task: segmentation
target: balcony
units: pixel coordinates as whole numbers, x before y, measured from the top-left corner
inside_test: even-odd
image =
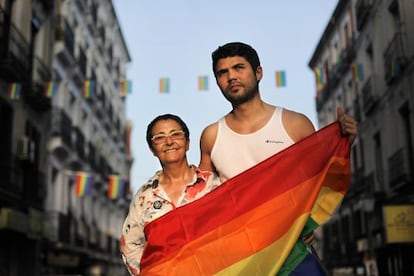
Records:
[[[40,58],[36,57],[33,60],[33,79],[31,89],[26,90],[24,94],[24,98],[29,105],[34,109],[40,112],[48,111],[51,107],[51,100],[46,95],[46,87],[47,83],[51,80],[51,68],[45,65],[43,61]]]
[[[58,108],[53,108],[51,114],[51,125],[50,129],[52,137],[51,142],[50,140],[49,150],[54,151],[62,160],[72,154],[72,122],[68,115],[62,110]]]
[[[60,14],[57,17],[56,41],[54,46],[54,50],[55,54],[60,61],[67,66],[71,66],[71,65],[75,64],[76,60],[74,55],[75,43],[75,37],[73,32],[70,26],[64,18]],[[63,26],[63,28],[59,30],[59,26]]]
[[[70,220],[68,216],[57,212],[48,212],[45,214],[44,225],[44,237],[48,240],[52,242],[56,242],[69,243],[70,241]]]
[[[362,96],[362,102],[364,110],[364,113],[367,115],[371,112],[377,103],[379,98],[376,91],[375,90],[375,75],[371,75],[364,85],[361,92]]]
[[[20,170],[17,170],[12,153],[11,152],[2,153],[0,163],[0,177],[3,181],[0,181],[0,196],[1,202],[6,203],[6,202],[10,203],[15,202],[21,200],[22,186],[17,184],[20,176]]]
[[[85,158],[85,138],[81,130],[77,127],[73,130],[75,130],[75,148],[79,158],[82,160],[86,159]]]
[[[368,18],[368,17],[373,5],[373,0],[358,0],[355,6],[356,13],[357,29],[359,31],[363,28]]]
[[[96,170],[97,166],[96,157],[96,151],[94,146],[90,141],[88,144],[89,149],[88,153],[88,162],[90,166],[93,170]]]
[[[387,84],[390,85],[401,76],[405,67],[407,63],[407,58],[404,53],[403,48],[402,32],[397,32],[394,36],[384,53],[384,60],[385,74],[384,78]]]
[[[35,166],[26,166],[22,173],[23,181],[23,198],[26,203],[30,206],[35,207],[39,209],[43,209],[43,201],[45,197],[46,187],[45,178],[44,174],[39,171]]]
[[[13,23],[10,23],[10,15],[0,8],[0,18],[4,18],[0,23],[0,74],[3,79],[11,81],[27,82],[30,75],[29,53],[30,55],[29,44]]]
[[[409,152],[405,148],[401,148],[388,158],[389,183],[391,189],[396,190],[404,186],[409,184],[412,178],[410,170]]]

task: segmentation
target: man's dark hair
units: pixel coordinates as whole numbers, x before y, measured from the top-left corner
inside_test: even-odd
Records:
[[[240,56],[245,58],[249,63],[254,71],[260,66],[260,61],[256,50],[249,45],[241,42],[231,42],[217,48],[212,54],[212,61],[213,73],[216,74],[216,66],[219,59],[230,57]]]
[[[147,127],[146,135],[146,139],[148,144],[151,149],[152,147],[152,141],[151,139],[153,136],[152,130],[154,126],[158,121],[165,120],[173,120],[177,122],[185,133],[186,140],[189,140],[189,136],[190,136],[189,130],[186,124],[185,123],[179,116],[171,114],[164,114],[158,116],[151,121]]]

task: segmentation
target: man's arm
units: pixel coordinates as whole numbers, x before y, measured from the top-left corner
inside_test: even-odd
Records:
[[[213,123],[205,128],[202,133],[201,135],[200,142],[200,159],[199,168],[202,170],[211,171],[215,171],[215,168],[213,162],[212,164],[211,155],[211,151],[214,145],[217,134],[218,127],[218,123]]]

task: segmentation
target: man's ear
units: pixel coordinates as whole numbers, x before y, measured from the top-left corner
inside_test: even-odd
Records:
[[[257,81],[260,81],[262,79],[263,75],[263,70],[261,66],[258,66],[256,70],[255,76],[256,74]]]

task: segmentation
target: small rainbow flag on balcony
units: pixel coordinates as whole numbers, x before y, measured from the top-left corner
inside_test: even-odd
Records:
[[[170,87],[170,82],[169,78],[161,78],[159,83],[159,87],[160,93],[169,93]]]
[[[315,67],[313,70],[315,75],[315,79],[316,85],[317,90],[320,91],[324,86],[326,82],[324,73],[323,69],[319,67]]]
[[[132,82],[129,80],[124,79],[119,82],[119,91],[121,96],[124,97],[132,92]]]
[[[10,99],[15,100],[19,99],[21,90],[21,85],[20,83],[12,82],[14,83],[10,83],[9,86],[8,92],[9,96]]]
[[[90,194],[91,186],[92,188],[93,177],[89,174],[85,172],[77,172],[76,176],[75,185],[75,194],[79,197]]]
[[[83,86],[83,92],[84,96],[86,99],[90,99],[93,95],[95,88],[95,82],[92,80],[85,80]]]
[[[125,181],[121,179],[119,175],[111,175],[109,176],[108,191],[108,198],[113,199],[115,199],[122,195],[124,188]]]
[[[393,78],[399,76],[400,74],[400,63],[397,58],[388,58],[386,61],[386,74],[389,78]]]
[[[279,87],[285,87],[286,85],[286,72],[284,71],[276,71],[276,86]]]
[[[198,79],[198,87],[199,91],[204,91],[208,90],[208,76],[199,76]]]
[[[362,64],[358,64],[354,63],[353,65],[352,63],[352,75],[353,81],[357,83],[363,81],[363,69]]]
[[[55,96],[58,87],[57,82],[53,81],[50,81],[46,83],[45,90],[45,96],[49,98],[51,98]]]

